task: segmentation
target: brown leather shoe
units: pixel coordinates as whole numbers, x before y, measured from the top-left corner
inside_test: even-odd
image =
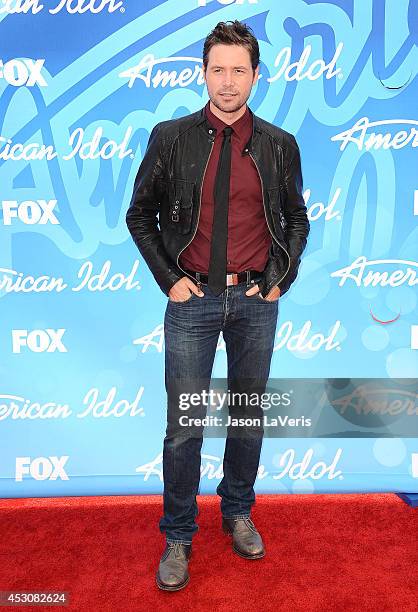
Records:
[[[188,572],[188,561],[191,555],[192,549],[192,545],[187,545],[180,542],[166,542],[166,546],[161,558],[156,576],[156,581],[159,588],[163,590],[174,591],[178,590],[186,586],[190,578]]]
[[[233,550],[239,555],[247,559],[258,559],[264,557],[265,551],[262,539],[253,522],[250,518],[228,518],[222,517],[222,527],[224,532],[232,536],[233,540]]]

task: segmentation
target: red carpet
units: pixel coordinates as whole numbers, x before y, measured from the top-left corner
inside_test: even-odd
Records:
[[[157,529],[162,507],[162,496],[140,496],[84,497],[0,500],[1,571],[0,590],[52,590],[69,591],[71,604],[67,608],[46,606],[13,608],[29,611],[67,609],[99,612],[160,610],[263,611],[388,611],[416,612],[418,596],[418,511],[408,506],[394,494],[368,494],[310,495],[258,495],[252,518],[263,537],[267,553],[263,559],[250,561],[241,558],[232,552],[230,539],[221,532],[218,496],[199,496],[199,531],[193,541],[193,553],[189,564],[190,582],[183,590],[173,593],[161,592],[155,584],[155,572],[164,547],[164,537]]]

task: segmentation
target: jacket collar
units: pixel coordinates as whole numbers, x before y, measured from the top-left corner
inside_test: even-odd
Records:
[[[256,116],[248,105],[249,111],[252,117],[252,133],[249,140],[244,149],[245,152],[248,149],[249,152],[253,152],[254,145],[255,139],[257,134],[261,133],[261,129],[259,124],[257,114]],[[201,126],[206,132],[210,134],[209,130],[213,129],[212,128],[211,124],[208,122],[205,111],[205,106],[196,112],[197,119],[195,125]]]
[[[245,110],[241,117],[234,122],[231,127],[238,138],[242,140],[243,133],[247,131],[248,122],[252,123],[252,118],[250,114],[248,105],[246,105]],[[220,133],[228,124],[226,123],[216,115],[212,111],[210,107],[210,101],[208,101],[205,107],[205,112],[208,120],[217,133]]]

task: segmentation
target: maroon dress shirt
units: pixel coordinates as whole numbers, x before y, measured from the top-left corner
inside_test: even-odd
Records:
[[[271,237],[266,222],[263,206],[260,177],[252,159],[244,150],[251,136],[252,130],[252,118],[247,105],[246,111],[240,118],[230,125],[233,131],[231,137],[231,171],[228,216],[227,272],[239,272],[249,269],[263,271],[268,259],[268,253],[271,243]],[[211,112],[208,101],[205,107],[206,116],[212,127],[216,129],[216,135],[203,183],[200,217],[196,233],[192,241],[179,257],[179,261],[182,268],[208,274],[210,257],[211,236],[214,208],[214,184],[223,137],[222,129],[228,125]]]

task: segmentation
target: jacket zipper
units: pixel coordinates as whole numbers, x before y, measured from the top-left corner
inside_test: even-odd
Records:
[[[191,239],[181,250],[178,254],[176,262],[179,269],[183,271],[185,275],[189,276],[192,280],[196,281],[196,278],[186,272],[179,264],[179,258],[181,254],[190,244],[194,238],[197,232],[200,217],[202,196],[204,180],[208,165],[212,152],[214,144],[214,138],[211,144],[211,148],[207,159],[203,175],[201,185],[199,200],[198,216],[195,231]],[[198,286],[200,286],[200,282],[197,282]]]
[[[285,274],[280,277],[279,280],[275,279],[267,288],[266,295],[270,292],[271,288],[281,282],[281,281],[287,274],[289,270],[290,266],[290,257],[287,251],[278,241],[275,237],[273,232],[269,224],[265,208],[265,202],[263,184],[262,178],[258,167],[253,155],[249,152],[250,157],[253,161],[259,175],[262,192],[263,204],[263,208],[266,220],[266,222],[273,239],[274,239],[281,249],[284,250],[288,258],[289,263]]]

